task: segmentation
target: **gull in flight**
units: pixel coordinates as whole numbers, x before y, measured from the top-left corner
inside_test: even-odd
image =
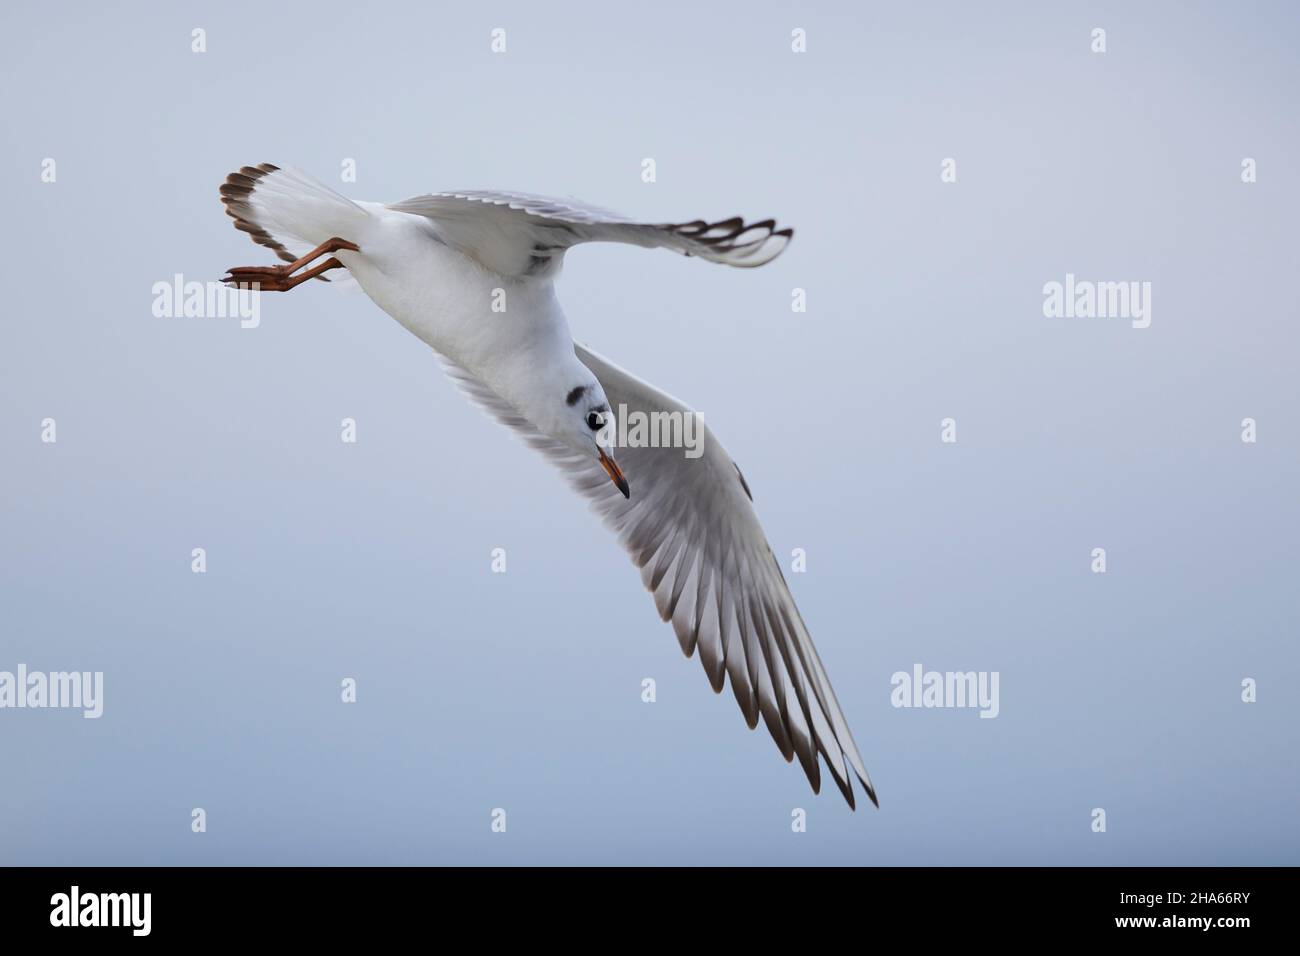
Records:
[[[223,281],[232,286],[285,292],[310,279],[355,281],[379,306],[438,353],[449,374],[471,399],[553,461],[618,536],[688,657],[697,651],[715,693],[728,682],[751,730],[761,718],[787,761],[797,757],[815,792],[820,791],[819,753],[851,808],[855,774],[874,804],[876,794],[816,650],[757,518],[744,476],[706,426],[702,453],[693,458],[673,447],[617,447],[609,439],[617,408],[626,413],[694,415],[687,406],[573,340],[553,286],[566,250],[582,242],[605,241],[660,248],[736,267],[757,267],[774,259],[790,241],[792,230],[740,219],[644,224],[586,204],[509,192],[472,191],[425,194],[394,203],[354,202],[300,171],[263,164],[233,172],[219,189],[227,212],[254,241],[273,250],[285,264],[232,268]]]

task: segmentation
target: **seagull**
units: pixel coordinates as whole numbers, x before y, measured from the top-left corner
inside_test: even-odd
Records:
[[[618,445],[615,459],[616,414],[696,413],[677,400],[573,339],[553,286],[568,248],[597,240],[663,249],[735,267],[759,267],[781,254],[794,233],[770,219],[756,222],[735,218],[663,224],[642,223],[582,202],[504,191],[438,192],[391,203],[352,201],[301,171],[263,163],[233,172],[219,188],[226,211],[253,241],[276,252],[283,265],[234,267],[222,281],[235,288],[287,291],[309,280],[352,282],[440,356],[449,375],[471,399],[552,461],[620,539],[688,658],[697,651],[711,686],[719,694],[728,681],[750,729],[761,719],[788,763],[797,757],[815,793],[821,791],[819,754],[851,809],[855,806],[853,775],[877,807],[877,796],[813,643],[758,520],[743,473],[705,425],[701,452],[688,458],[680,448]]]

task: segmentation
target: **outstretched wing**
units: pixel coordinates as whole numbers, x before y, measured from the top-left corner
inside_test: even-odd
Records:
[[[387,205],[389,209],[430,218],[445,241],[501,275],[525,277],[554,275],[567,248],[583,242],[602,241],[626,243],[646,247],[659,247],[737,267],[759,267],[779,255],[794,234],[791,228],[778,229],[773,219],[749,223],[738,217],[712,222],[701,220],[672,224],[639,223],[607,210],[571,201],[510,192],[466,191],[423,195]]]
[[[820,791],[819,751],[848,803],[854,805],[851,775],[856,774],[874,804],[875,792],[819,657],[761,527],[740,470],[706,427],[703,431],[702,455],[688,459],[680,447],[618,447],[614,452],[631,486],[631,499],[625,499],[592,456],[580,455],[536,430],[518,411],[479,379],[452,363],[447,371],[473,399],[559,465],[574,488],[589,499],[628,550],[664,621],[670,621],[686,655],[697,650],[714,691],[720,692],[727,679],[751,729],[761,717],[787,761],[797,756],[815,792]],[[579,359],[596,375],[615,411],[693,414],[688,407],[579,344],[574,346]]]

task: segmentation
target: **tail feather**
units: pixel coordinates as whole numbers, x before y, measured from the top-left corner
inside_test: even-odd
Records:
[[[220,188],[220,194],[228,215],[234,219],[236,228],[247,233],[253,241],[274,251],[282,261],[291,262],[326,240],[337,236],[347,239],[349,233],[356,233],[369,214],[365,209],[323,184],[298,170],[263,163],[256,166],[246,166],[228,176]]]

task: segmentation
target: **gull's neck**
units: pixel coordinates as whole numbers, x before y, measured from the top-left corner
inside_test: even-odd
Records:
[[[595,376],[576,356],[572,337],[565,317],[552,298],[548,308],[533,313],[511,331],[509,344],[503,342],[483,356],[475,373],[487,384],[539,430],[553,437],[560,437],[566,432],[562,426],[566,417],[574,414],[564,398],[575,386],[596,384]]]

